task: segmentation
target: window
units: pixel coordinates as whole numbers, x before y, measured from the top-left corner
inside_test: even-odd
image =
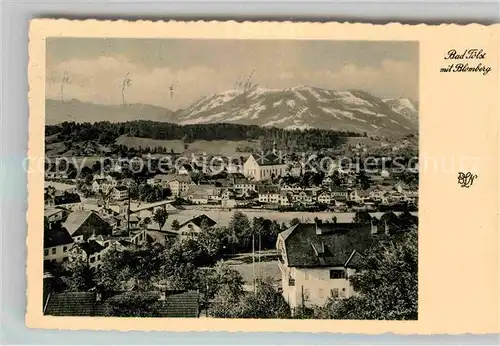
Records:
[[[288,286],[295,286],[295,279],[291,278],[289,278],[288,281]]]
[[[340,269],[336,269],[334,270],[330,270],[330,279],[341,279],[345,278],[345,271]]]
[[[97,260],[100,260],[101,256],[99,255],[97,255]]]
[[[331,290],[331,296],[334,298],[338,298],[339,296],[339,289],[337,288],[335,288]]]
[[[306,272],[305,275],[305,280],[310,280],[310,273]]]
[[[66,262],[70,259],[68,257],[64,257],[63,260],[63,262]]]
[[[306,301],[307,300],[310,298],[310,290],[308,289],[304,289],[303,292],[303,297]]]
[[[318,294],[319,298],[324,298],[324,290],[320,288],[318,291]]]
[[[56,251],[57,249],[56,248],[52,248],[51,252],[53,256],[55,253],[56,255]]]
[[[63,248],[63,252],[67,252],[67,246],[64,246]]]
[[[46,249],[44,251],[44,256],[48,256],[49,255],[49,251],[50,250]]]
[[[93,257],[90,258],[90,263],[94,263],[95,262],[95,258]]]

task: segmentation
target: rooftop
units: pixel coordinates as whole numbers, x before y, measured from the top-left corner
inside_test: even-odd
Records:
[[[73,243],[73,240],[71,236],[65,228],[57,228],[55,229],[49,229],[44,231],[44,248],[48,248],[63,245],[69,244]]]
[[[180,225],[181,228],[191,222],[195,224],[196,226],[201,227],[204,221],[210,227],[215,226],[216,224],[216,222],[206,215],[204,214],[202,214],[185,222]]]
[[[317,226],[313,223],[300,223],[281,233],[282,238],[284,238],[288,262],[289,267],[309,267],[332,266],[343,266],[347,261],[354,250],[362,254],[364,250],[373,243],[374,239],[371,235],[371,230],[370,225],[364,225],[353,223],[325,223]],[[318,233],[317,227],[321,232]]]
[[[106,313],[106,302],[112,303],[114,299],[118,299],[120,296],[130,294],[130,292],[116,292],[106,299],[98,301],[96,292],[66,292],[64,293],[50,294],[47,299],[47,303],[44,310],[44,315],[61,316],[104,316]],[[157,301],[152,303],[152,310],[156,312],[157,317],[199,317],[199,293],[195,291],[166,292],[164,296],[161,292],[141,292],[140,294]]]
[[[69,234],[73,235],[79,228],[90,216],[93,212],[92,211],[82,210],[75,210],[69,214],[67,218],[62,225],[63,225],[64,229],[65,227],[69,233]]]

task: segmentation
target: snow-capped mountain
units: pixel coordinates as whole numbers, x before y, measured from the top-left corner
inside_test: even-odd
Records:
[[[383,135],[414,133],[417,129],[418,109],[409,99],[381,99],[363,91],[357,90],[338,91],[307,86],[300,86],[284,89],[265,89],[255,86],[245,92],[241,90],[231,90],[202,98],[195,102],[190,106],[176,114],[176,121],[181,124],[215,123],[237,123],[249,125],[272,126],[289,129],[319,128],[359,132],[376,133]]]
[[[418,121],[418,105],[407,98],[398,98],[394,99],[383,99],[383,102],[387,104],[392,110],[399,114],[403,115],[411,121],[417,123]]]

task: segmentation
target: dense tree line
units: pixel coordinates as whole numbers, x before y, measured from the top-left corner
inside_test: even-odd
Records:
[[[274,142],[280,150],[291,149],[313,149],[330,148],[338,146],[345,142],[344,137],[350,137],[363,136],[359,133],[318,129],[294,130],[286,130],[273,127],[261,127],[254,125],[229,124],[225,123],[213,124],[180,125],[171,123],[139,120],[119,123],[111,123],[106,121],[93,123],[85,123],[65,122],[55,125],[46,125],[46,135],[57,135],[57,141],[95,141],[103,145],[111,145],[119,136],[126,135],[137,137],[164,140],[183,140],[187,143],[197,140],[260,140],[265,149],[271,149]]]

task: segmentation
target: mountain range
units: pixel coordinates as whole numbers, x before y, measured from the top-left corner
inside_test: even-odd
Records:
[[[418,103],[406,98],[382,99],[360,90],[351,90],[339,91],[307,86],[300,86],[283,89],[266,89],[254,86],[246,90],[230,90],[201,98],[183,110],[173,111],[156,106],[137,104],[122,106],[100,105],[73,100],[64,102],[50,99],[46,100],[46,124],[53,124],[65,121],[90,122],[102,121],[119,122],[133,120],[147,120],[169,122],[181,124],[224,123],[235,123],[248,125],[271,126],[288,129],[320,128],[346,131],[363,132],[388,136],[418,132]]]

